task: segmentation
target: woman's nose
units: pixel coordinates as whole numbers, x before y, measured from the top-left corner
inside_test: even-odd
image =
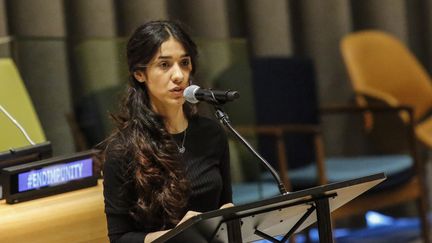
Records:
[[[173,70],[172,78],[173,82],[177,83],[181,83],[183,81],[184,77],[184,75],[179,65],[176,63],[175,65],[174,63]]]

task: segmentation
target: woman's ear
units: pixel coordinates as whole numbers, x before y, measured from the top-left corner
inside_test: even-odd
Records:
[[[142,83],[145,82],[146,78],[145,80],[145,73],[143,71],[139,70],[133,72],[134,77],[137,81]]]

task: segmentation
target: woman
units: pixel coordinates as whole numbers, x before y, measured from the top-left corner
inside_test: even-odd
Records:
[[[225,133],[218,123],[196,115],[194,107],[186,103],[183,97],[183,90],[190,84],[196,68],[197,49],[194,43],[178,24],[168,21],[152,21],[137,28],[127,43],[127,54],[130,77],[126,96],[122,103],[119,114],[115,115],[116,129],[104,143],[104,195],[109,237],[111,242],[150,242],[189,218],[201,212],[213,210],[230,205],[232,201],[229,166],[229,152]]]

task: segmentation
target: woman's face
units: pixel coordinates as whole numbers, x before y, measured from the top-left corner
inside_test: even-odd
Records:
[[[183,91],[188,85],[189,77],[192,70],[192,66],[191,59],[186,52],[182,44],[172,37],[170,37],[167,41],[163,42],[159,50],[149,63],[144,71],[137,71],[133,73],[135,77],[139,82],[143,82],[147,86],[152,106],[155,111],[159,111],[168,109],[171,107],[181,107],[185,101],[183,97]]]

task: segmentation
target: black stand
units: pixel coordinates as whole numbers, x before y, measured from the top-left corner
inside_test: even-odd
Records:
[[[279,196],[261,201],[224,209],[204,213],[191,218],[159,238],[154,242],[178,242],[201,243],[211,242],[216,243],[231,242],[235,243],[244,242],[251,242],[257,240],[266,239],[272,242],[285,242],[295,233],[299,232],[316,221],[318,227],[320,242],[329,243],[333,242],[330,213],[381,182],[387,178],[381,173],[365,177],[316,187]],[[274,238],[281,235],[281,239]]]

